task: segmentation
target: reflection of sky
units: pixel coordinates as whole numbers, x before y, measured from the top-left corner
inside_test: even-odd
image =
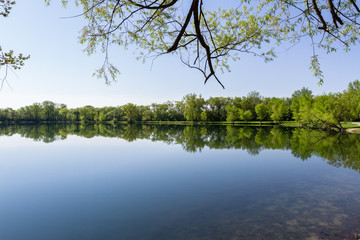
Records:
[[[269,229],[262,226],[263,213],[273,223],[277,221],[281,226],[298,214],[298,229],[307,228],[303,218],[310,212],[319,212],[317,202],[330,205],[324,216],[319,215],[322,220],[342,214],[347,217],[338,217],[341,227],[350,217],[349,213],[342,213],[343,209],[335,204],[346,198],[347,206],[353,207],[360,193],[358,189],[359,177],[354,171],[329,166],[317,158],[313,158],[305,162],[294,158],[289,151],[265,150],[256,156],[251,156],[241,150],[210,150],[206,148],[200,153],[189,153],[182,150],[181,146],[141,140],[129,143],[120,139],[108,139],[100,137],[91,139],[69,136],[67,140],[46,144],[24,139],[14,148],[0,145],[1,156],[0,167],[0,238],[12,240],[71,239],[186,239],[181,237],[198,235],[210,227],[216,229],[214,236],[229,234],[231,224],[224,228],[226,220],[241,229],[247,227],[251,236],[255,220],[264,233],[279,230],[279,226]],[[0,137],[0,143],[13,141],[13,137]]]

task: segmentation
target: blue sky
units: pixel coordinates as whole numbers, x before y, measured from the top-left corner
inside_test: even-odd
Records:
[[[120,48],[112,48],[111,55],[113,63],[117,65],[121,73],[118,78],[111,86],[107,86],[103,80],[92,77],[93,71],[102,64],[103,57],[101,53],[89,56],[82,51],[83,47],[78,40],[79,31],[84,24],[82,18],[61,19],[61,17],[72,16],[80,13],[82,9],[71,6],[64,10],[56,0],[47,8],[42,1],[18,0],[9,17],[0,19],[0,27],[1,31],[0,46],[5,50],[11,49],[31,55],[24,68],[9,75],[8,80],[11,87],[5,85],[0,94],[0,108],[10,107],[15,108],[46,100],[50,100],[57,103],[64,103],[71,107],[75,107],[87,105],[99,106],[119,106],[129,102],[146,105],[155,102],[160,103],[170,100],[180,100],[185,94],[192,93],[200,94],[206,98],[213,96],[243,96],[254,90],[267,97],[288,97],[296,90],[306,86],[316,94],[343,91],[350,82],[360,78],[359,47],[355,48],[349,53],[339,52],[328,55],[319,51],[322,69],[325,74],[325,83],[319,87],[317,81],[309,70],[312,48],[306,40],[289,50],[278,48],[278,58],[269,63],[264,63],[262,59],[256,58],[250,55],[245,55],[238,61],[231,64],[231,72],[218,75],[226,87],[224,91],[214,79],[210,79],[206,85],[203,84],[203,77],[200,73],[182,65],[177,56],[165,56],[158,58],[153,62],[150,60],[144,63],[137,61],[133,50],[124,50]]]

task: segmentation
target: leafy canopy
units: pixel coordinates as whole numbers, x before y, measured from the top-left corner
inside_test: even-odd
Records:
[[[126,47],[133,43],[140,48],[139,56],[145,58],[170,53],[179,55],[181,61],[188,66],[202,72],[206,83],[212,76],[223,86],[216,74],[217,68],[221,71],[229,70],[229,61],[238,60],[243,52],[262,57],[266,61],[272,60],[275,56],[273,47],[275,43],[280,44],[285,41],[294,44],[304,37],[309,37],[313,44],[314,51],[311,60],[310,69],[322,84],[323,76],[315,49],[322,48],[329,52],[335,51],[341,47],[346,51],[359,42],[359,19],[360,10],[355,0],[264,0],[254,1],[248,0],[234,1],[236,5],[232,8],[209,9],[210,0],[84,0],[60,0],[65,7],[70,1],[83,8],[82,16],[86,19],[87,23],[81,31],[80,40],[88,54],[93,54],[99,47],[105,54],[104,63],[97,72],[97,77],[104,77],[107,83],[115,79],[118,70],[109,60],[108,53],[110,45],[118,45]],[[51,0],[44,0],[48,5]]]

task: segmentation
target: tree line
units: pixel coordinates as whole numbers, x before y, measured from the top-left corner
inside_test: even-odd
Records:
[[[316,127],[327,129],[336,129],[340,131],[344,130],[342,121],[360,121],[360,81],[350,82],[346,91],[339,93],[331,93],[314,96],[311,90],[303,88],[294,92],[290,98],[263,97],[255,90],[243,97],[211,97],[207,99],[195,94],[188,94],[180,101],[170,101],[160,104],[155,103],[146,106],[130,103],[116,107],[107,107],[97,108],[89,105],[83,107],[70,109],[64,104],[58,104],[48,101],[37,103],[14,110],[10,108],[0,109],[0,122],[5,123],[29,123],[52,122],[81,123],[111,123],[126,122],[173,121],[200,122],[222,122],[237,123],[254,121],[278,123],[285,121],[295,121],[305,126]]]

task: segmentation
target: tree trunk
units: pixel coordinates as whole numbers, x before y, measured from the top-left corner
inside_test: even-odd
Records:
[[[340,132],[345,132],[345,130],[341,124],[340,120],[338,123],[340,128],[339,127]]]

